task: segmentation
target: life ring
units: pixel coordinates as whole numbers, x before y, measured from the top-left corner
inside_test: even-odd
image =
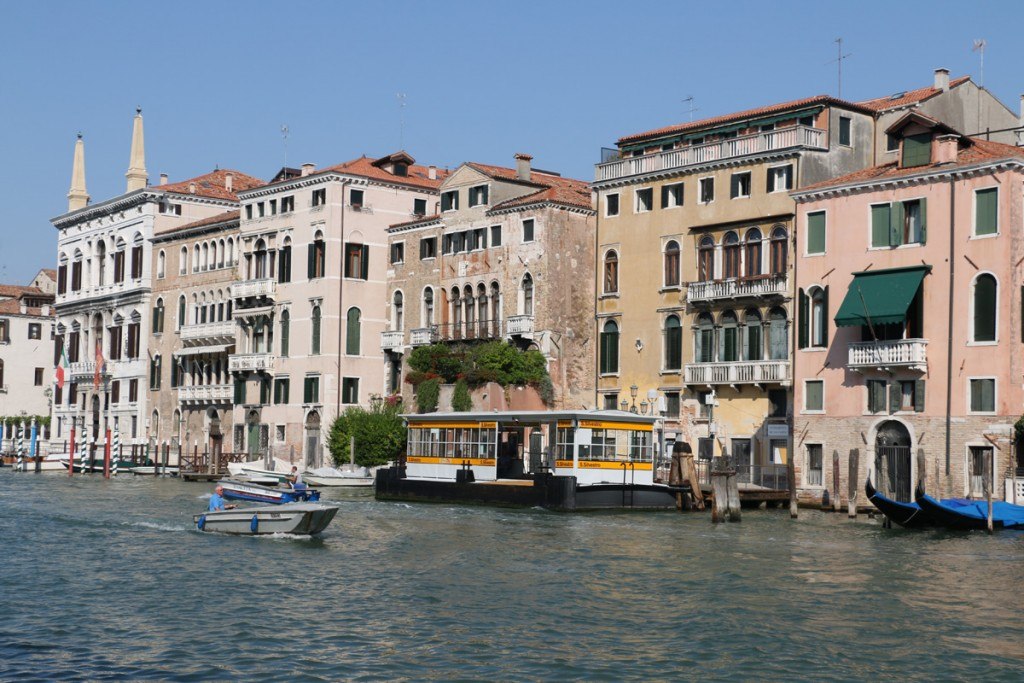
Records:
[[[258,533],[259,522],[258,521],[258,517],[255,513],[251,519],[250,525],[250,529],[253,534]]]
[[[202,531],[204,529],[206,521],[206,515],[201,515],[196,524],[198,530]]]

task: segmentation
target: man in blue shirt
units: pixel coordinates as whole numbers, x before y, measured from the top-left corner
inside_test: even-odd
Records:
[[[219,511],[229,509],[234,509],[235,505],[226,503],[223,497],[223,486],[219,485],[215,488],[215,492],[211,495],[209,503],[208,511]]]

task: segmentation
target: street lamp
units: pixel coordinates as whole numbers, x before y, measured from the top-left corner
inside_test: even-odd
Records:
[[[622,412],[623,411],[627,411],[629,407],[629,402],[624,399],[623,399],[620,404]]]
[[[638,386],[634,383],[630,388],[630,395],[632,400],[632,404],[630,407],[630,412],[637,414],[636,398],[638,394]]]

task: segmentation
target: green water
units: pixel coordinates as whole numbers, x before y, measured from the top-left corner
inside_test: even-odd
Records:
[[[1024,670],[1024,534],[1009,532],[995,535],[884,530],[876,521],[807,511],[794,523],[782,512],[747,512],[742,523],[714,526],[704,514],[577,514],[375,502],[367,492],[326,494],[342,505],[334,524],[318,539],[226,537],[192,531],[191,514],[202,509],[211,486],[168,479],[22,474],[0,469],[0,677],[4,680],[468,680],[775,680],[958,679],[1021,680]]]

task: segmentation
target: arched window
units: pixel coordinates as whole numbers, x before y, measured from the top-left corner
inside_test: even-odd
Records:
[[[210,269],[214,269],[218,268],[218,245],[216,240],[210,241]]]
[[[749,309],[744,313],[743,328],[743,360],[752,361],[762,360],[763,356],[763,348],[762,319],[760,313],[754,309]]]
[[[761,275],[762,269],[762,235],[759,229],[755,228],[750,228],[745,235],[745,254],[744,275],[747,277],[753,277]]]
[[[207,243],[203,243],[202,248],[202,254],[201,269],[205,271],[209,269],[210,258],[209,255],[209,246]]]
[[[234,248],[235,244],[233,238],[229,237],[226,244],[226,261],[228,266],[234,265],[235,261],[235,255]]]
[[[192,257],[191,272],[195,273],[199,272],[200,266],[200,247],[198,244],[194,244],[192,251]]]
[[[534,283],[531,275],[527,272],[522,279],[523,305],[522,311],[524,315],[530,316],[534,315]]]
[[[226,264],[226,257],[225,252],[226,246],[225,241],[223,238],[219,240],[218,259],[217,263],[219,269],[231,264],[229,262]]]
[[[600,374],[610,374],[617,373],[619,369],[618,357],[619,353],[619,329],[617,323],[612,320],[607,320],[604,325],[600,337]]]
[[[182,246],[180,250],[179,259],[179,275],[186,275],[188,266],[188,250],[186,246]]]
[[[360,309],[354,307],[349,309],[347,315],[346,338],[346,354],[356,356],[360,354],[361,340],[361,314]],[[401,307],[401,293],[396,291],[396,305]],[[397,323],[401,324],[401,314],[399,311],[397,314]],[[400,326],[395,329],[402,329]]]
[[[113,280],[116,284],[124,281],[126,274],[126,261],[127,243],[119,237],[115,243],[115,248],[113,264],[114,265]]]
[[[991,274],[983,273],[976,277],[974,284],[973,297],[973,329],[972,342],[995,342],[997,338],[997,281]]]
[[[309,279],[321,278],[325,276],[326,247],[322,231],[318,230],[315,234],[313,243],[309,245],[307,270]]]
[[[422,318],[424,327],[429,328],[434,325],[434,292],[432,288],[428,286],[423,290],[423,318]]]
[[[102,239],[97,242],[95,254],[98,270],[98,285],[103,287],[106,283],[106,245]]]
[[[311,315],[311,355],[319,355],[321,352],[321,310],[319,306],[314,306]]]
[[[674,240],[670,240],[665,244],[664,261],[664,284],[667,288],[680,285],[680,247],[678,242]]]
[[[164,302],[162,298],[157,298],[153,311],[152,332],[156,334],[162,333],[164,329]]]
[[[771,237],[771,273],[775,275],[783,275],[787,272],[788,248],[788,235],[786,229],[780,226],[778,226],[773,229]]]
[[[166,273],[166,255],[164,250],[160,250],[158,253],[157,277],[161,279],[165,277]]]
[[[186,299],[184,295],[180,295],[178,301],[176,329],[180,331],[182,326],[186,324]]]
[[[816,348],[827,348],[828,316],[828,301],[827,288],[813,287],[808,291],[809,305],[809,327],[808,332],[810,346]]]
[[[785,310],[779,307],[774,307],[769,314],[769,347],[771,360],[788,360],[788,340],[787,319]]]
[[[707,235],[700,240],[698,248],[698,281],[707,282],[715,279],[715,244],[714,240],[711,236]]]
[[[618,258],[616,250],[610,250],[605,254],[604,263],[604,283],[603,292],[607,294],[618,292]]]
[[[154,410],[151,417],[150,434],[152,436],[155,438],[159,438],[159,424],[160,420],[158,411]]]
[[[739,277],[741,273],[740,266],[740,248],[738,235],[734,232],[730,231],[724,236],[723,243],[723,276],[727,279],[734,279]]]
[[[697,316],[694,334],[694,359],[696,363],[709,363],[714,361],[715,354],[714,343],[714,326],[712,317],[707,313],[702,313]]]
[[[285,237],[283,245],[279,251],[278,258],[278,282],[287,283],[291,281],[292,246],[290,237]]]
[[[467,338],[473,338],[477,336],[477,329],[475,323],[475,299],[473,293],[473,289],[471,285],[466,285],[464,289],[463,303],[464,309],[464,315]]]
[[[452,333],[452,338],[457,339],[462,339],[462,315],[461,292],[458,287],[454,287],[451,292],[451,311]]]
[[[721,324],[719,358],[719,362],[735,362],[739,360],[739,336],[738,321],[734,312],[730,311],[725,311],[721,316]]]
[[[258,239],[255,245],[254,254],[254,279],[263,279],[268,277],[268,264],[266,242],[262,239]]]
[[[488,300],[486,287],[483,283],[479,283],[477,289],[478,324],[481,337],[486,337],[488,329]]]
[[[490,319],[492,335],[496,337],[500,335],[501,316],[500,299],[500,285],[495,281],[490,284],[490,296],[491,312]]]
[[[286,309],[280,313],[280,353],[282,357],[286,357],[289,355],[290,333],[290,312]]]
[[[682,363],[682,329],[679,317],[675,315],[671,315],[666,318],[664,334],[664,370],[680,370]]]

